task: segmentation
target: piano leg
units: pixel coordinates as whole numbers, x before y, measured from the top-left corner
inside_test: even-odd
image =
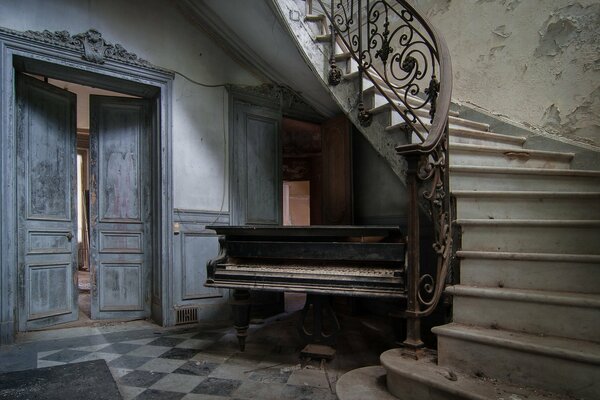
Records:
[[[234,326],[237,332],[237,336],[241,352],[245,351],[245,343],[249,326],[250,316],[250,290],[241,290],[235,289],[233,295],[234,300],[231,302],[234,322]]]
[[[319,344],[334,345],[338,333],[341,329],[340,325],[331,304],[331,297],[329,296],[308,294],[305,305],[302,311],[299,328],[300,335],[304,338],[306,342]],[[305,328],[305,322],[312,305],[312,330]],[[330,332],[326,332],[323,325],[324,317],[328,319],[332,325]]]

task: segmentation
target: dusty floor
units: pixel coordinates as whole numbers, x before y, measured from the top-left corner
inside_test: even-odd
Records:
[[[20,334],[17,344],[0,348],[0,371],[19,370],[101,359],[106,361],[124,399],[197,399],[214,400],[237,399],[312,399],[335,399],[335,383],[342,374],[354,368],[378,364],[380,353],[390,347],[390,343],[380,335],[380,331],[352,317],[341,318],[343,332],[338,339],[336,357],[328,363],[300,359],[300,351],[303,346],[298,336],[296,323],[299,316],[297,312],[288,312],[251,327],[245,353],[239,351],[234,329],[228,324],[204,324],[166,329],[145,321],[93,325]]]

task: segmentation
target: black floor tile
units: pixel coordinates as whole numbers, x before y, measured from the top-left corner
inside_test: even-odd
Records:
[[[42,360],[54,361],[59,362],[70,362],[74,360],[89,354],[89,352],[75,350],[69,349],[65,349],[42,358]]]
[[[159,337],[153,341],[148,343],[148,345],[159,346],[170,347],[174,347],[178,344],[183,342],[185,339],[169,337]]]
[[[281,368],[275,367],[273,368],[263,369],[251,372],[248,376],[248,379],[258,382],[265,383],[286,383],[288,379],[291,374],[291,371],[283,372],[282,373]]]
[[[141,347],[141,345],[125,343],[114,343],[110,345],[101,349],[102,353],[106,353],[125,354],[130,352],[136,349],[137,348]]]
[[[212,340],[216,341],[218,340],[226,334],[223,332],[207,331],[203,331],[191,337],[193,339]]]
[[[186,360],[190,359],[200,352],[199,350],[195,349],[177,348],[173,348],[160,356],[160,358],[175,359],[182,360]]]
[[[127,341],[147,338],[154,337],[160,337],[160,332],[150,329],[141,329],[139,330],[122,331],[116,332],[106,333],[101,336],[107,341],[105,342],[111,343]]]
[[[186,394],[180,393],[147,389],[134,398],[137,400],[178,400],[182,398]]]
[[[202,361],[189,361],[174,371],[174,373],[190,375],[203,376],[208,376],[214,369],[221,364]]]
[[[152,359],[152,357],[140,357],[124,355],[109,362],[108,366],[115,368],[135,369],[139,367]]]
[[[231,396],[232,392],[236,390],[240,386],[242,382],[238,380],[223,379],[215,378],[208,378],[202,382],[191,392],[198,394],[203,394],[219,396]]]
[[[289,400],[337,400],[337,396],[327,389],[322,389],[309,386],[300,386],[286,385],[283,391],[282,395],[282,399]]]
[[[119,383],[123,385],[138,387],[148,387],[152,385],[162,378],[167,374],[163,373],[147,371],[135,370],[119,378]]]
[[[16,371],[37,368],[37,351],[31,350],[27,348],[13,347],[8,349],[0,349],[0,372]]]

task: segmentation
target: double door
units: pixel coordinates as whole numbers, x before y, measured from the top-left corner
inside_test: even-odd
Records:
[[[19,329],[23,331],[78,320],[77,256],[77,203],[76,96],[72,93],[26,75],[18,75],[16,93],[17,119],[17,165],[18,261],[17,270],[19,294]],[[151,107],[148,100],[120,97],[90,96],[90,158],[89,162],[90,220],[91,319],[120,318],[141,318],[150,316],[151,228]]]

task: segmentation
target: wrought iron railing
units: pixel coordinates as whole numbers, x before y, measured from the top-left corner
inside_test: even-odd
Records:
[[[316,0],[329,22],[332,46],[338,45],[358,63],[358,119],[362,126],[370,125],[371,117],[363,102],[363,78],[368,79],[380,94],[386,98],[392,109],[400,115],[403,121],[401,128],[406,131],[409,143],[396,146],[396,152],[407,159],[407,173],[406,180],[409,197],[407,276],[408,288],[407,309],[402,313],[407,319],[407,336],[405,346],[415,350],[423,346],[420,335],[420,318],[429,315],[436,307],[441,297],[447,277],[452,249],[451,220],[448,187],[448,115],[451,101],[452,79],[450,56],[445,42],[433,26],[405,0]],[[420,208],[428,213],[433,224],[434,234],[433,250],[436,254],[435,273],[422,273],[420,261]],[[335,48],[331,48],[329,84],[339,84],[342,74],[336,63]]]

